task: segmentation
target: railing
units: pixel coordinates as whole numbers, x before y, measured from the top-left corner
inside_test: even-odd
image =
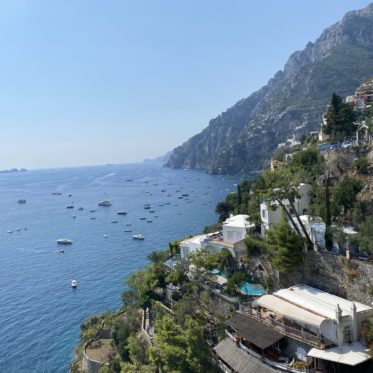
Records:
[[[251,317],[268,325],[272,327],[280,333],[285,335],[310,344],[316,347],[321,348],[319,336],[314,335],[304,331],[304,330],[291,327],[280,322],[270,317],[262,317],[260,311],[252,308],[250,302],[246,305],[240,304],[239,308],[239,312]]]

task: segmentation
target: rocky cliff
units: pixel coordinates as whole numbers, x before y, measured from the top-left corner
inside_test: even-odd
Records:
[[[212,173],[233,174],[242,174],[262,168],[278,144],[293,135],[300,135],[319,128],[323,111],[332,91],[344,96],[352,93],[365,77],[373,75],[373,3],[366,8],[347,13],[341,21],[326,29],[314,43],[308,43],[304,50],[293,53],[289,58],[283,70],[276,73],[266,86],[237,103],[217,117],[211,120],[207,128],[184,143],[173,151],[167,165],[173,168],[205,169]]]

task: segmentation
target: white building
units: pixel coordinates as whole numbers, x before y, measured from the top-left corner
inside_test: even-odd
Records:
[[[268,203],[267,201],[263,201],[260,205],[260,212],[262,224],[261,225],[261,233],[264,238],[265,232],[280,222],[282,215],[282,209],[278,202],[279,201],[272,201]],[[294,206],[298,214],[299,215],[303,215],[307,210],[309,206],[310,201],[310,197],[311,185],[309,184],[301,183],[298,187],[299,198],[296,198],[294,202]],[[288,200],[283,200],[282,202],[290,213],[291,213],[290,205]]]
[[[223,222],[222,226],[223,236],[223,241],[229,243],[236,243],[245,239],[248,229],[249,229],[255,226],[248,221],[249,216],[247,215],[240,214],[234,216],[232,215],[227,219]]]
[[[180,242],[180,253],[182,259],[187,259],[188,255],[205,248],[212,252],[217,252],[225,248],[231,252],[233,256],[239,256],[246,253],[245,239],[248,229],[255,226],[247,220],[250,216],[246,215],[238,215],[234,216],[232,215],[222,223],[222,232],[218,232],[194,236],[186,239]]]
[[[306,285],[297,285],[286,289],[282,289],[270,295],[264,295],[254,302],[255,308],[258,315],[265,310],[272,313],[268,319],[276,320],[275,325],[280,328],[281,324],[289,326],[287,330],[289,334],[300,331],[299,337],[304,343],[314,346],[306,354],[310,357],[352,365],[356,365],[370,359],[366,351],[366,347],[361,344],[361,329],[363,321],[373,316],[373,308],[358,302],[353,302]]]

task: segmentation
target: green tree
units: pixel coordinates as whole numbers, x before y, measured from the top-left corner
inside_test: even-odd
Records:
[[[356,160],[355,159],[354,165],[357,172],[362,175],[367,175],[368,173],[369,163],[367,158],[365,157],[361,157]]]
[[[129,336],[127,342],[128,340],[128,351],[129,357],[132,362],[132,363],[140,365],[148,363],[147,362],[147,352],[145,348],[135,336]]]
[[[333,92],[326,114],[326,126],[324,130],[326,134],[329,134],[331,141],[340,141],[346,137],[351,137],[355,132],[356,128],[354,124],[356,117],[355,113],[351,104],[344,103],[341,97],[334,93]]]
[[[272,252],[271,261],[274,267],[281,271],[291,271],[302,265],[304,258],[304,253],[302,252],[303,242],[302,238],[291,229],[285,215],[283,215],[281,220],[273,229],[268,232],[267,237],[268,244],[271,251]]]
[[[233,294],[236,292],[236,287],[240,285],[240,284],[248,279],[248,277],[246,273],[240,271],[236,271],[228,280],[227,285],[227,289],[228,293]]]
[[[230,213],[233,212],[235,206],[230,203],[225,201],[223,202],[219,202],[217,205],[215,210],[216,212],[219,216],[219,222],[222,222],[228,218]]]
[[[373,215],[359,225],[359,231],[357,239],[360,251],[367,254],[373,254]]]
[[[166,373],[180,373],[203,372],[211,372],[215,371],[211,363],[211,358],[210,351],[203,336],[203,327],[189,316],[187,317],[184,330],[180,325],[176,324],[172,318],[166,316],[156,322],[155,329],[155,345],[151,347],[149,353],[150,359],[156,366],[161,368]]]
[[[301,239],[306,241],[308,249],[312,249],[313,244],[309,235],[298,213],[294,203],[296,199],[300,197],[298,192],[298,188],[300,181],[296,174],[291,169],[286,167],[283,167],[272,171],[268,169],[261,175],[265,181],[265,189],[261,192],[268,201],[275,200],[282,209],[295,231]],[[284,203],[285,199],[290,204],[290,210]],[[291,212],[293,213],[294,217],[292,216]]]
[[[358,180],[349,178],[345,178],[337,183],[332,192],[332,197],[335,213],[336,214],[340,214],[342,208],[344,216],[346,216],[348,212],[354,205],[356,201],[357,194],[362,190],[362,183]]]

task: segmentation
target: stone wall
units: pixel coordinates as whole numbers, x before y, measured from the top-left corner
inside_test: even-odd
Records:
[[[343,256],[334,254],[327,252],[308,252],[306,258],[304,266],[298,271],[291,273],[280,274],[278,287],[282,288],[291,286],[297,283],[303,283],[348,299],[354,301],[356,301],[371,305],[373,300],[373,263],[366,262],[352,259],[348,260]]]

